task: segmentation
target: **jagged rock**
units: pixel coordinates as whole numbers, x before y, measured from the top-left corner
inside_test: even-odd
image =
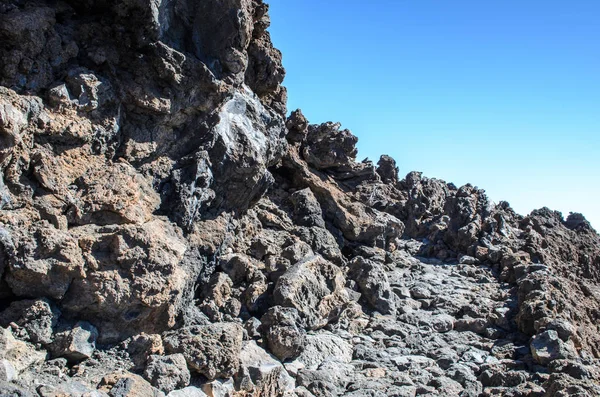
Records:
[[[93,322],[99,328],[101,341],[117,341],[140,332],[153,333],[160,332],[174,325],[176,316],[183,302],[183,294],[188,284],[190,275],[200,271],[198,268],[187,268],[183,261],[187,246],[180,233],[169,223],[162,220],[155,220],[138,226],[114,226],[110,227],[86,226],[76,229],[84,251],[83,255],[90,270],[84,279],[75,279],[62,303],[62,310],[72,315],[77,314]]]
[[[381,178],[383,183],[389,183],[393,184],[399,182],[398,172],[398,168],[394,159],[386,155],[382,155],[379,160],[377,164],[377,172]]]
[[[92,169],[85,173],[76,181],[77,187],[77,193],[74,199],[74,207],[69,215],[72,223],[80,224],[99,224],[97,225],[128,223],[140,224],[150,221],[153,213],[158,207],[160,203],[159,195],[153,189],[150,182],[144,178],[130,165],[125,162],[105,166],[99,169]]]
[[[91,357],[96,348],[96,341],[98,337],[98,330],[91,324],[84,321],[79,321],[71,328],[57,332],[54,336],[54,341],[50,347],[54,357],[64,357],[71,361],[77,362]]]
[[[204,326],[194,326],[183,328],[170,334],[164,338],[165,349],[171,353],[182,353],[191,369],[211,379],[231,376],[237,371],[239,364],[239,357],[242,344],[243,330],[240,325],[233,323],[217,323]]]
[[[207,395],[201,389],[191,386],[178,390],[173,391],[168,394],[167,397],[206,397]]]
[[[566,395],[564,396],[573,395],[592,396],[600,394],[600,387],[597,382],[592,381],[578,380],[573,378],[566,374],[552,374],[547,381],[542,384],[545,391],[543,395],[545,397],[557,396]]]
[[[305,345],[306,332],[298,325],[300,318],[296,309],[287,307],[275,306],[269,309],[261,318],[261,328],[263,331],[267,342],[268,350],[280,360],[283,361],[296,358],[302,351]]]
[[[274,303],[281,306],[294,308],[299,312],[302,324],[311,329],[315,329],[325,326],[338,308],[348,301],[347,293],[344,288],[345,281],[342,272],[338,267],[319,256],[314,256],[305,259],[288,269],[277,281],[273,294]]]
[[[4,360],[5,378],[14,377],[31,367],[37,366],[44,362],[47,355],[45,351],[37,351],[33,345],[22,341],[16,340],[12,333],[9,329],[0,328],[0,360]],[[13,368],[15,372],[13,374]]]
[[[9,361],[5,359],[1,359],[3,360],[0,360],[0,381],[7,382],[9,382],[17,378],[18,375],[16,370],[13,364]]]
[[[275,164],[283,154],[285,146],[284,136],[286,132],[283,119],[278,115],[272,114],[266,110],[250,90],[235,92],[232,99],[225,103],[219,114],[220,121],[215,127],[214,133],[215,139],[215,146],[211,151],[212,173],[216,184],[215,189],[216,196],[214,204],[229,209],[241,210],[247,208],[260,197],[273,182],[273,178],[267,168]]]
[[[58,230],[43,221],[28,229],[20,229],[10,236],[14,249],[8,260],[8,273],[5,279],[14,294],[18,296],[35,297],[47,297],[55,299],[62,299],[75,278],[82,277],[84,264],[83,256],[77,240],[70,233]]]
[[[20,387],[19,387],[12,383],[10,383],[0,380],[0,395],[4,395],[14,397],[33,397],[35,395]]]
[[[239,301],[232,296],[232,291],[233,283],[227,274],[219,272],[213,274],[208,282],[205,286],[202,294],[204,299],[201,306],[205,313],[214,320],[221,318],[220,313],[224,312],[234,317],[235,317],[239,314],[240,306]]]
[[[226,397],[232,395],[234,392],[233,380],[234,379],[230,378],[222,381],[218,380],[215,380],[202,384],[201,389],[208,395],[214,397]]]
[[[48,299],[39,299],[35,300],[24,300],[12,302],[9,307],[0,314],[0,326],[7,327],[10,323],[14,323],[26,330],[30,341],[36,343],[48,344],[52,342],[53,338],[53,330],[57,323],[60,316],[60,312]]]
[[[98,389],[103,392],[107,393],[111,397],[160,397],[165,395],[158,390],[154,388],[146,381],[141,377],[132,373],[124,372],[122,373],[114,373],[104,376],[99,385]]]
[[[293,193],[290,197],[294,205],[294,212],[298,225],[309,227],[314,226],[325,228],[325,222],[322,217],[322,208],[309,188],[306,188]]]
[[[240,354],[240,368],[235,377],[236,379],[237,389],[252,395],[263,396],[283,396],[289,394],[294,388],[294,381],[281,364],[261,348],[253,340],[245,343]]]
[[[318,169],[324,169],[343,166],[349,164],[355,159],[357,152],[355,146],[358,140],[350,131],[346,129],[340,131],[341,124],[328,122],[318,125],[309,125],[306,139],[303,146],[303,155],[305,160],[312,166]]]
[[[567,216],[545,208],[520,217],[505,201],[494,205],[483,190],[469,184],[459,187],[412,171],[400,181],[395,160],[388,156],[356,163],[357,138],[337,123],[310,124],[299,109],[287,117],[281,53],[271,45],[268,6],[260,0],[146,2],[135,0],[36,1],[6,0],[0,4],[0,229],[0,325],[10,328],[0,333],[0,395],[160,396],[164,394],[124,368],[144,374],[171,396],[288,395],[307,396],[521,395],[596,395],[599,378],[600,239],[581,213]],[[98,326],[98,350],[92,345],[96,332],[84,322]],[[194,386],[171,390],[186,385],[187,364]],[[49,360],[43,348],[65,357]]]
[[[144,372],[144,376],[153,386],[167,394],[176,389],[183,388],[189,385],[190,379],[190,373],[187,366],[185,357],[181,354],[172,354],[167,356],[155,355],[150,355]]]
[[[293,143],[298,143],[304,141],[306,137],[308,130],[308,121],[302,113],[300,109],[292,111],[286,122],[286,127],[288,131],[287,139]]]
[[[95,389],[95,385],[90,388],[81,382],[69,381],[54,386],[52,385],[42,385],[37,388],[37,393],[42,397],[51,397],[67,395],[70,396],[103,397],[110,397],[107,393],[102,392]]]
[[[302,369],[298,372],[297,381],[298,385],[305,388],[317,396],[338,396],[346,394],[345,390],[348,383],[352,382],[352,366],[333,360],[322,362],[322,364],[316,370],[306,369]]]
[[[238,284],[243,281],[248,279],[248,278],[252,273],[256,266],[248,256],[241,254],[229,254],[220,258],[220,267],[230,278],[234,284]]]
[[[564,359],[572,357],[573,353],[569,348],[558,336],[557,332],[553,330],[549,330],[534,336],[531,340],[530,345],[533,357],[538,364],[547,365],[552,361],[558,359]]]
[[[136,369],[140,370],[145,368],[148,358],[152,355],[161,355],[164,353],[164,349],[161,336],[157,334],[148,334],[142,333],[131,338],[125,342],[127,351]]]
[[[343,363],[348,363],[352,360],[353,354],[353,350],[352,345],[340,337],[329,332],[320,331],[320,332],[307,334],[306,339],[306,343],[302,352],[299,357],[290,364],[290,368],[305,368],[311,370],[316,370],[324,362],[328,360],[337,361]]]
[[[349,264],[350,271],[349,276],[356,281],[362,293],[374,308],[384,314],[396,315],[396,310],[395,295],[392,291],[386,273],[381,265],[377,263],[361,257],[355,257]]]

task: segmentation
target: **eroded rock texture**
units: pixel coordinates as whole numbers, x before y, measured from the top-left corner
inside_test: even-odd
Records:
[[[600,238],[581,214],[562,215],[544,208],[520,217],[505,203],[493,204],[481,189],[468,185],[459,187],[412,172],[401,179],[394,159],[383,155],[378,162],[355,162],[357,137],[337,123],[310,124],[299,109],[287,116],[281,54],[270,44],[268,6],[260,0],[151,1],[129,0],[5,0],[0,9],[0,395],[79,396],[507,396],[600,396]]]

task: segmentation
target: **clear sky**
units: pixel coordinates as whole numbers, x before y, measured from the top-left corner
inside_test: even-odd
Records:
[[[310,122],[339,121],[359,137],[359,161],[366,157],[376,161],[382,153],[396,158],[402,176],[414,169],[459,185],[469,182],[485,189],[494,202],[506,200],[521,214],[545,206],[561,211],[565,217],[571,211],[582,212],[596,229],[600,231],[600,0],[489,0],[372,0],[267,0],[271,6],[271,35],[275,46],[282,51],[289,97],[289,110],[301,108]]]

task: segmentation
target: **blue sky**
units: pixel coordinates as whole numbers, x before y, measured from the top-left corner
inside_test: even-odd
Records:
[[[515,0],[472,1],[396,0],[363,1],[359,0],[267,0],[270,5],[272,40],[283,53],[290,110],[301,108],[311,122],[338,121],[359,137],[359,161],[366,157],[376,161],[382,153],[396,158],[402,176],[414,169],[459,185],[469,182],[485,189],[493,201],[506,200],[521,214],[543,206],[562,211],[565,216],[571,211],[582,212],[596,229],[600,231],[600,19],[600,0],[559,1]]]

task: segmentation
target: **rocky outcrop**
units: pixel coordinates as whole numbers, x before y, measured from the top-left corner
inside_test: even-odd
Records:
[[[401,179],[395,160],[384,154],[377,163],[357,160],[356,137],[338,123],[311,124],[299,109],[287,114],[281,53],[271,45],[268,6],[260,0],[155,1],[123,0],[6,0],[0,6],[0,395],[41,396],[417,396],[521,396],[600,395],[600,238],[581,214],[563,215],[545,208],[521,217],[506,202],[492,203],[481,189],[468,184],[461,187],[412,172]]]

